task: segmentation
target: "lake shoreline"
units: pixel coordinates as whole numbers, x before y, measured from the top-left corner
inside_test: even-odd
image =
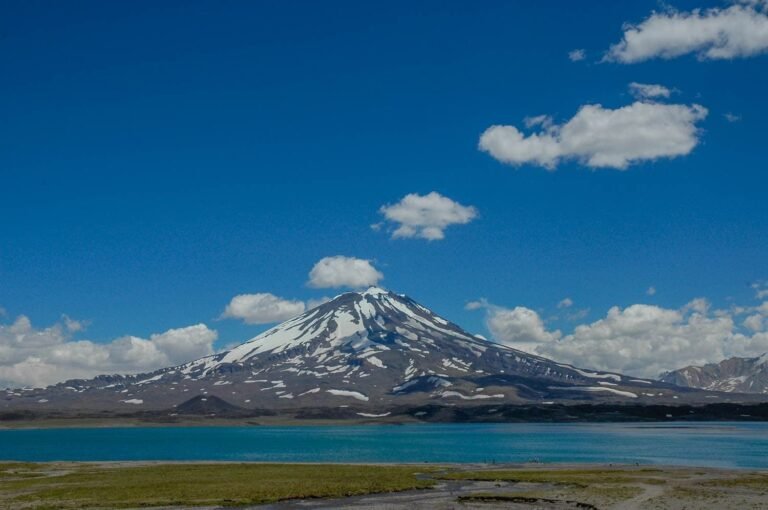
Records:
[[[367,407],[347,406],[336,408],[303,408],[296,410],[270,410],[266,409],[240,410],[218,409],[214,412],[198,413],[178,413],[173,410],[154,410],[126,412],[93,412],[45,411],[26,409],[0,411],[0,429],[138,426],[147,427],[296,426],[386,424],[399,425],[449,423],[463,424],[474,423],[498,424],[507,423],[635,423],[724,422],[768,422],[768,402],[750,403],[721,402],[704,405],[644,405],[622,404],[586,404],[582,403],[539,405],[461,405],[454,406],[435,405],[381,409],[374,411]]]
[[[309,428],[318,427],[351,427],[360,426],[369,427],[386,426],[390,427],[443,425],[447,426],[478,425],[632,425],[661,428],[666,425],[672,426],[683,423],[688,424],[695,428],[696,424],[768,423],[762,420],[706,420],[691,422],[680,420],[614,421],[580,421],[562,422],[540,421],[488,422],[432,422],[372,419],[330,420],[265,420],[261,421],[211,418],[192,419],[173,422],[146,421],[138,419],[104,419],[98,420],[73,418],[75,419],[22,421],[16,422],[0,422],[0,431],[23,430],[79,429],[84,428],[102,429],[123,428],[180,429],[190,428],[273,427]]]

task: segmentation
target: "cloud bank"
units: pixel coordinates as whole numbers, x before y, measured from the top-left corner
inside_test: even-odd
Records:
[[[82,329],[80,324],[65,317],[60,322],[42,329],[34,327],[28,317],[21,315],[12,324],[0,324],[0,380],[19,386],[43,386],[74,378],[88,378],[102,374],[119,373],[124,374],[144,372],[178,364],[214,353],[213,344],[219,335],[204,324],[198,324],[182,328],[170,329],[162,333],[151,335],[148,339],[132,336],[124,336],[107,343],[98,343],[87,340],[75,340],[72,335]]]
[[[730,310],[712,310],[707,299],[698,298],[675,310],[647,304],[634,304],[625,308],[615,306],[609,309],[605,317],[590,323],[577,326],[571,334],[564,335],[558,330],[549,330],[537,312],[524,307],[505,308],[482,302],[472,302],[466,307],[470,309],[484,308],[486,312],[486,325],[495,341],[528,352],[586,368],[617,372],[643,377],[657,377],[663,372],[687,366],[719,361],[732,356],[759,356],[768,351],[768,301],[753,307],[743,307]]]

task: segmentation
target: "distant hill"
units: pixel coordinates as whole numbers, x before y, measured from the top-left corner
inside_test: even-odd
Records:
[[[714,391],[768,394],[768,353],[758,357],[752,358],[734,357],[723,361],[702,366],[690,366],[666,373],[661,377],[661,381],[686,387],[697,388]]]

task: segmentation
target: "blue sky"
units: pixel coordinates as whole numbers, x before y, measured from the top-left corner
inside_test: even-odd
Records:
[[[299,301],[337,294],[344,289],[315,289],[307,286],[309,269],[323,257],[339,255],[368,259],[385,276],[380,285],[409,295],[471,331],[489,336],[486,313],[464,309],[467,302],[481,297],[500,307],[524,306],[538,312],[550,328],[567,332],[575,325],[558,314],[557,303],[569,296],[575,309],[589,309],[585,323],[603,318],[610,307],[643,303],[676,310],[695,297],[705,297],[720,308],[753,301],[753,283],[768,278],[768,182],[764,156],[768,55],[703,60],[694,53],[633,63],[600,62],[608,48],[622,39],[624,22],[640,23],[661,6],[655,2],[544,2],[133,2],[33,2],[2,2],[0,38],[0,139],[0,302],[9,323],[22,314],[41,327],[57,322],[63,314],[89,324],[74,336],[100,343],[125,335],[142,336],[201,322],[218,331],[217,347],[245,340],[267,327],[217,319],[234,295],[261,292]],[[666,104],[703,105],[709,114],[696,124],[696,146],[683,156],[640,161],[623,170],[589,167],[582,159],[564,158],[553,171],[536,164],[507,165],[477,148],[480,135],[493,124],[523,126],[524,118],[546,114],[562,125],[589,103],[613,109],[634,103],[627,86],[632,82],[660,84],[672,90]],[[472,222],[447,227],[444,240],[392,239],[389,231],[370,228],[383,219],[379,209],[412,193],[423,195],[433,191],[478,211]],[[729,4],[679,1],[673,5],[682,12]],[[586,59],[573,62],[568,53],[583,48]]]

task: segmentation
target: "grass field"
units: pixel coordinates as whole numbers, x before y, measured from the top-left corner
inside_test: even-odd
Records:
[[[512,470],[504,469],[497,470],[461,471],[441,475],[443,479],[460,480],[503,481],[562,484],[571,485],[592,485],[596,483],[607,484],[621,484],[641,481],[647,483],[663,483],[664,481],[653,477],[662,473],[662,470],[653,468],[643,468],[641,469],[571,469],[567,470],[561,469],[516,469]]]
[[[377,508],[409,509],[413,503],[427,498],[446,509],[457,503],[462,508],[501,508],[508,504],[529,505],[533,508],[560,508],[564,503],[587,509],[688,510],[696,508],[768,509],[768,473],[694,468],[565,465],[531,466],[448,465],[444,466],[388,465],[212,463],[62,463],[0,463],[0,509],[45,509],[225,506],[241,506],[292,499],[333,498],[376,494]],[[423,492],[394,494],[408,489],[431,489]],[[324,507],[333,509],[334,501]]]
[[[418,479],[416,474],[424,470],[417,467],[342,465],[232,464],[173,464],[134,466],[102,464],[68,464],[0,464],[0,508],[14,509],[93,508],[113,508],[167,506],[197,506],[210,505],[233,506],[271,502],[294,498],[338,497],[430,487],[435,482]]]

